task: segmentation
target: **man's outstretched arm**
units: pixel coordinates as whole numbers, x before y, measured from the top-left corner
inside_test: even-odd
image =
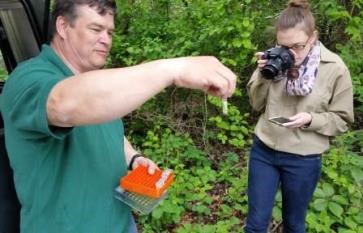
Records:
[[[182,58],[167,59],[154,61],[130,67],[122,68],[108,69],[93,71],[75,75],[62,81],[55,85],[50,94],[47,101],[47,108],[48,120],[50,125],[65,127],[90,124],[95,124],[104,122],[123,117],[140,106],[142,104],[168,86],[173,85],[186,88],[198,89],[219,97],[224,98],[230,97],[234,93],[236,82],[236,76],[226,67],[214,57],[186,57]]]

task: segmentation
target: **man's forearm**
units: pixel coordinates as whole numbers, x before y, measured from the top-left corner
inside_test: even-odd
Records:
[[[167,73],[167,70],[163,70],[158,62],[152,62],[132,67],[115,69],[108,69],[84,73],[66,79],[58,83],[51,92],[47,102],[48,116],[51,125],[62,126],[72,126],[88,124],[95,124],[119,118],[129,113],[137,108],[150,98],[155,95],[173,82],[172,75]]]

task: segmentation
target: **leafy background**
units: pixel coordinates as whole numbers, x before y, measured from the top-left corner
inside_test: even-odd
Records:
[[[108,61],[108,67],[128,66],[156,59],[195,55],[214,55],[238,75],[238,84],[235,94],[229,101],[229,111],[227,116],[222,114],[222,104],[220,100],[206,95],[200,92],[170,87],[149,101],[136,111],[124,118],[129,140],[162,168],[173,168],[177,178],[169,190],[168,198],[148,216],[135,214],[140,232],[149,233],[169,232],[184,233],[198,232],[211,233],[242,232],[247,211],[247,160],[254,128],[258,115],[250,108],[246,94],[246,84],[256,66],[253,54],[273,46],[275,42],[275,35],[273,23],[279,13],[286,5],[286,1],[275,0],[117,0],[119,8],[112,51]],[[306,221],[308,233],[322,232],[357,233],[363,232],[363,57],[363,0],[310,0],[317,23],[320,39],[324,45],[341,56],[349,68],[354,86],[355,122],[350,131],[333,139],[331,149],[324,154],[322,176],[310,205]],[[282,232],[281,205],[281,195],[278,191],[269,230],[269,232]],[[5,69],[0,69],[0,81],[7,77]]]
[[[247,180],[247,162],[253,131],[258,115],[250,109],[246,92],[246,83],[256,66],[253,54],[273,46],[275,40],[273,22],[277,15],[286,6],[286,1],[274,0],[148,0],[118,0],[119,9],[112,53],[108,61],[110,67],[129,66],[155,59],[193,55],[214,55],[238,75],[238,84],[236,92],[229,102],[229,113],[227,117],[221,113],[222,105],[219,99],[207,96],[200,92],[170,87],[125,118],[128,137],[134,145],[159,164],[163,168],[173,168],[176,174],[176,180],[170,189],[168,198],[148,216],[136,215],[140,231],[145,233],[158,232],[175,232],[179,233],[202,232],[242,232],[247,210],[246,184]],[[322,177],[314,194],[307,217],[307,232],[337,232],[344,233],[363,232],[363,161],[362,157],[363,131],[363,19],[363,0],[342,1],[338,0],[312,0],[311,5],[316,18],[321,40],[328,48],[340,55],[349,67],[354,85],[355,122],[350,131],[334,139],[330,150],[325,153],[324,157]],[[274,232],[282,232],[281,207],[281,196],[278,192],[269,231]]]

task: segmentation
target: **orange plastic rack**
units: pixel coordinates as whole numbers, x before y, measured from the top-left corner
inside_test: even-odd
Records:
[[[164,171],[156,170],[154,174],[150,175],[148,172],[148,168],[144,166],[138,166],[137,168],[128,173],[129,174],[120,179],[120,187],[127,191],[135,193],[153,198],[159,198],[170,185],[173,181],[174,177],[172,170],[168,169]]]

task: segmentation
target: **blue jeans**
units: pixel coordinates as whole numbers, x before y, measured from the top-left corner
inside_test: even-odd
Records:
[[[248,212],[247,221],[245,229],[245,233],[266,233],[271,217],[274,204],[275,196],[279,186],[281,186],[282,198],[282,212],[284,233],[305,233],[305,221],[308,205],[311,199],[321,173],[321,154],[316,154],[307,156],[303,156],[274,150],[268,147],[259,139],[255,137],[252,147],[249,161],[248,188]]]
[[[138,233],[136,224],[133,215],[130,220],[128,233]]]

